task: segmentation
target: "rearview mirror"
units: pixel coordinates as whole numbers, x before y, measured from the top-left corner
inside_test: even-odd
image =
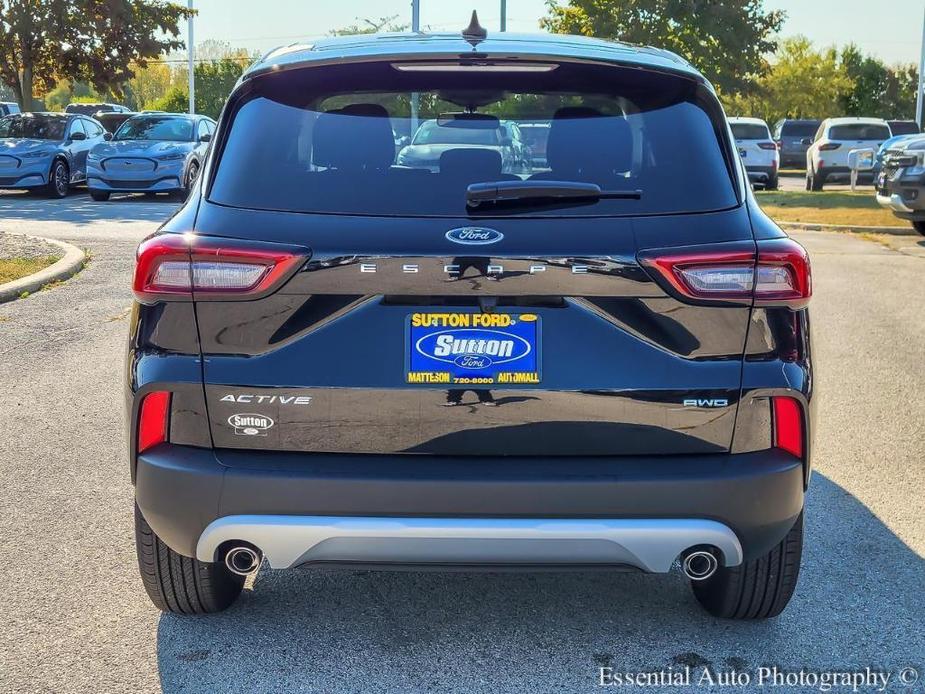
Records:
[[[75,141],[82,141],[87,139],[86,133],[82,132],[75,132],[70,135],[70,140]]]
[[[207,143],[211,141],[212,137],[212,135],[208,133],[204,133],[206,134],[201,135],[199,139],[199,141],[203,143]]]

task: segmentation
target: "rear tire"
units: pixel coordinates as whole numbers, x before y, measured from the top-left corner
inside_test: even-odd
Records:
[[[200,173],[200,164],[196,161],[192,161],[189,166],[185,177],[183,191],[183,199],[187,198],[191,192]]]
[[[67,196],[69,189],[70,174],[68,164],[60,159],[53,161],[49,174],[48,181],[46,185],[46,193],[50,198],[61,199]]]
[[[818,192],[823,190],[824,179],[813,170],[809,169],[806,175],[806,191]]]
[[[803,514],[801,513],[793,527],[784,539],[766,555],[734,567],[720,566],[714,575],[704,581],[692,581],[692,587],[695,597],[712,616],[729,619],[763,619],[778,616],[790,601],[798,580],[803,541]]]
[[[779,184],[779,180],[777,175],[772,176],[774,177],[769,178],[765,186],[765,190],[770,191],[778,190]]]
[[[222,563],[210,563],[184,556],[170,549],[147,524],[136,503],[135,510],[136,549],[140,573],[146,592],[156,607],[165,612],[180,614],[202,614],[219,612],[233,604],[240,594],[243,586],[244,578],[231,573]]]
[[[913,221],[912,224],[913,228],[920,234],[925,236],[925,221]]]
[[[105,202],[109,200],[111,195],[109,192],[105,191],[90,190],[90,195],[91,199],[97,202]]]

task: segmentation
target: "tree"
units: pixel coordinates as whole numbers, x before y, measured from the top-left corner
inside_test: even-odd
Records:
[[[727,93],[745,93],[752,87],[756,79],[765,73],[768,67],[764,56],[777,48],[774,36],[781,26],[786,15],[780,11],[765,12],[762,0],[569,0],[567,5],[561,6],[554,0],[547,0],[548,15],[541,20],[541,26],[554,33],[569,33],[600,37],[664,48],[678,53],[707,75],[717,88]]]
[[[842,94],[839,100],[844,114],[850,116],[866,116],[879,113],[883,104],[889,72],[883,62],[878,59],[863,55],[856,45],[849,44],[841,51],[841,62],[846,74],[853,81],[853,88]]]
[[[133,76],[132,63],[143,66],[148,59],[155,58],[165,51],[180,48],[178,23],[189,15],[189,11],[179,4],[165,0],[1,0],[0,5],[0,80],[11,88],[23,110],[32,109],[36,87],[46,92],[59,79],[90,82],[99,92],[118,92],[120,85]]]
[[[156,62],[152,61],[142,68],[136,64],[131,67],[133,74],[124,87],[124,103],[128,106],[137,110],[152,109],[157,101],[163,99],[174,83],[179,81],[167,63],[160,61]]]
[[[44,99],[46,109],[53,111],[63,111],[67,104],[74,102],[96,103],[107,100],[107,96],[99,93],[91,86],[82,82],[73,82],[69,80],[60,80],[54,88],[46,93]]]
[[[330,35],[337,36],[367,34],[371,34],[383,32],[401,32],[405,31],[409,28],[409,24],[399,24],[394,21],[398,18],[398,14],[386,17],[381,17],[376,20],[368,18],[358,19],[358,23],[343,28],[331,30]]]
[[[220,59],[197,64],[194,69],[196,92],[196,112],[214,118],[218,117],[229,95],[243,71],[255,58],[242,49],[230,52]],[[157,109],[172,112],[185,112],[188,107],[188,86],[185,81],[172,86],[164,97],[152,105]]]
[[[841,114],[840,97],[853,89],[854,83],[840,63],[836,49],[830,48],[817,51],[806,37],[798,36],[782,41],[769,72],[758,80],[753,92],[743,95],[720,94],[729,115],[744,115],[762,118],[772,125],[780,118],[823,118]]]
[[[916,96],[918,88],[918,68],[915,64],[896,65],[889,69],[886,85],[884,89],[882,111],[883,117],[890,119],[900,119],[913,120],[917,118],[915,110],[916,106]]]
[[[917,67],[911,64],[888,67],[878,58],[863,55],[855,45],[850,44],[842,50],[841,61],[846,73],[854,82],[853,88],[842,94],[840,101],[845,115],[881,117],[887,119],[913,119],[917,82]]]

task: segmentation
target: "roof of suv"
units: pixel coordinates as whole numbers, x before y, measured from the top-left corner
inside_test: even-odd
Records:
[[[858,117],[834,117],[825,119],[824,123],[828,126],[833,126],[850,124],[888,125],[886,121],[880,118]]]
[[[317,63],[389,59],[456,58],[468,55],[484,59],[570,59],[593,60],[659,68],[681,73],[702,80],[702,75],[682,58],[666,50],[639,46],[574,35],[491,33],[474,48],[458,33],[405,32],[334,37],[307,43],[298,43],[275,49],[250,66],[241,78],[245,80],[266,72]]]
[[[757,125],[762,125],[767,126],[767,123],[763,120],[759,118],[749,117],[730,117],[726,119],[730,124],[735,123],[741,123]]]

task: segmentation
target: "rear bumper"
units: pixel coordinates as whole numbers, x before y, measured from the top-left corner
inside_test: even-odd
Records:
[[[225,543],[246,542],[260,548],[272,568],[281,569],[308,564],[329,563],[414,566],[530,566],[630,567],[650,572],[667,572],[676,558],[687,549],[706,545],[718,548],[726,565],[735,566],[742,562],[742,549],[733,531],[716,521],[697,519],[569,519],[276,516],[241,515],[221,518],[208,525],[197,543],[197,559],[210,562],[221,560],[220,547]]]
[[[772,166],[750,166],[746,165],[746,172],[750,181],[754,182],[763,183],[768,181],[772,178],[777,175],[777,168]]]
[[[726,563],[733,564],[765,554],[787,534],[803,507],[804,473],[802,462],[775,449],[756,453],[639,457],[476,458],[396,455],[383,456],[223,452],[221,464],[211,450],[163,444],[138,457],[135,498],[147,522],[171,548],[187,556],[214,559],[216,549],[226,540],[246,540],[262,548],[275,568],[319,561],[413,564],[622,564],[648,571],[666,571],[678,553],[696,544],[714,544],[722,549]]]

